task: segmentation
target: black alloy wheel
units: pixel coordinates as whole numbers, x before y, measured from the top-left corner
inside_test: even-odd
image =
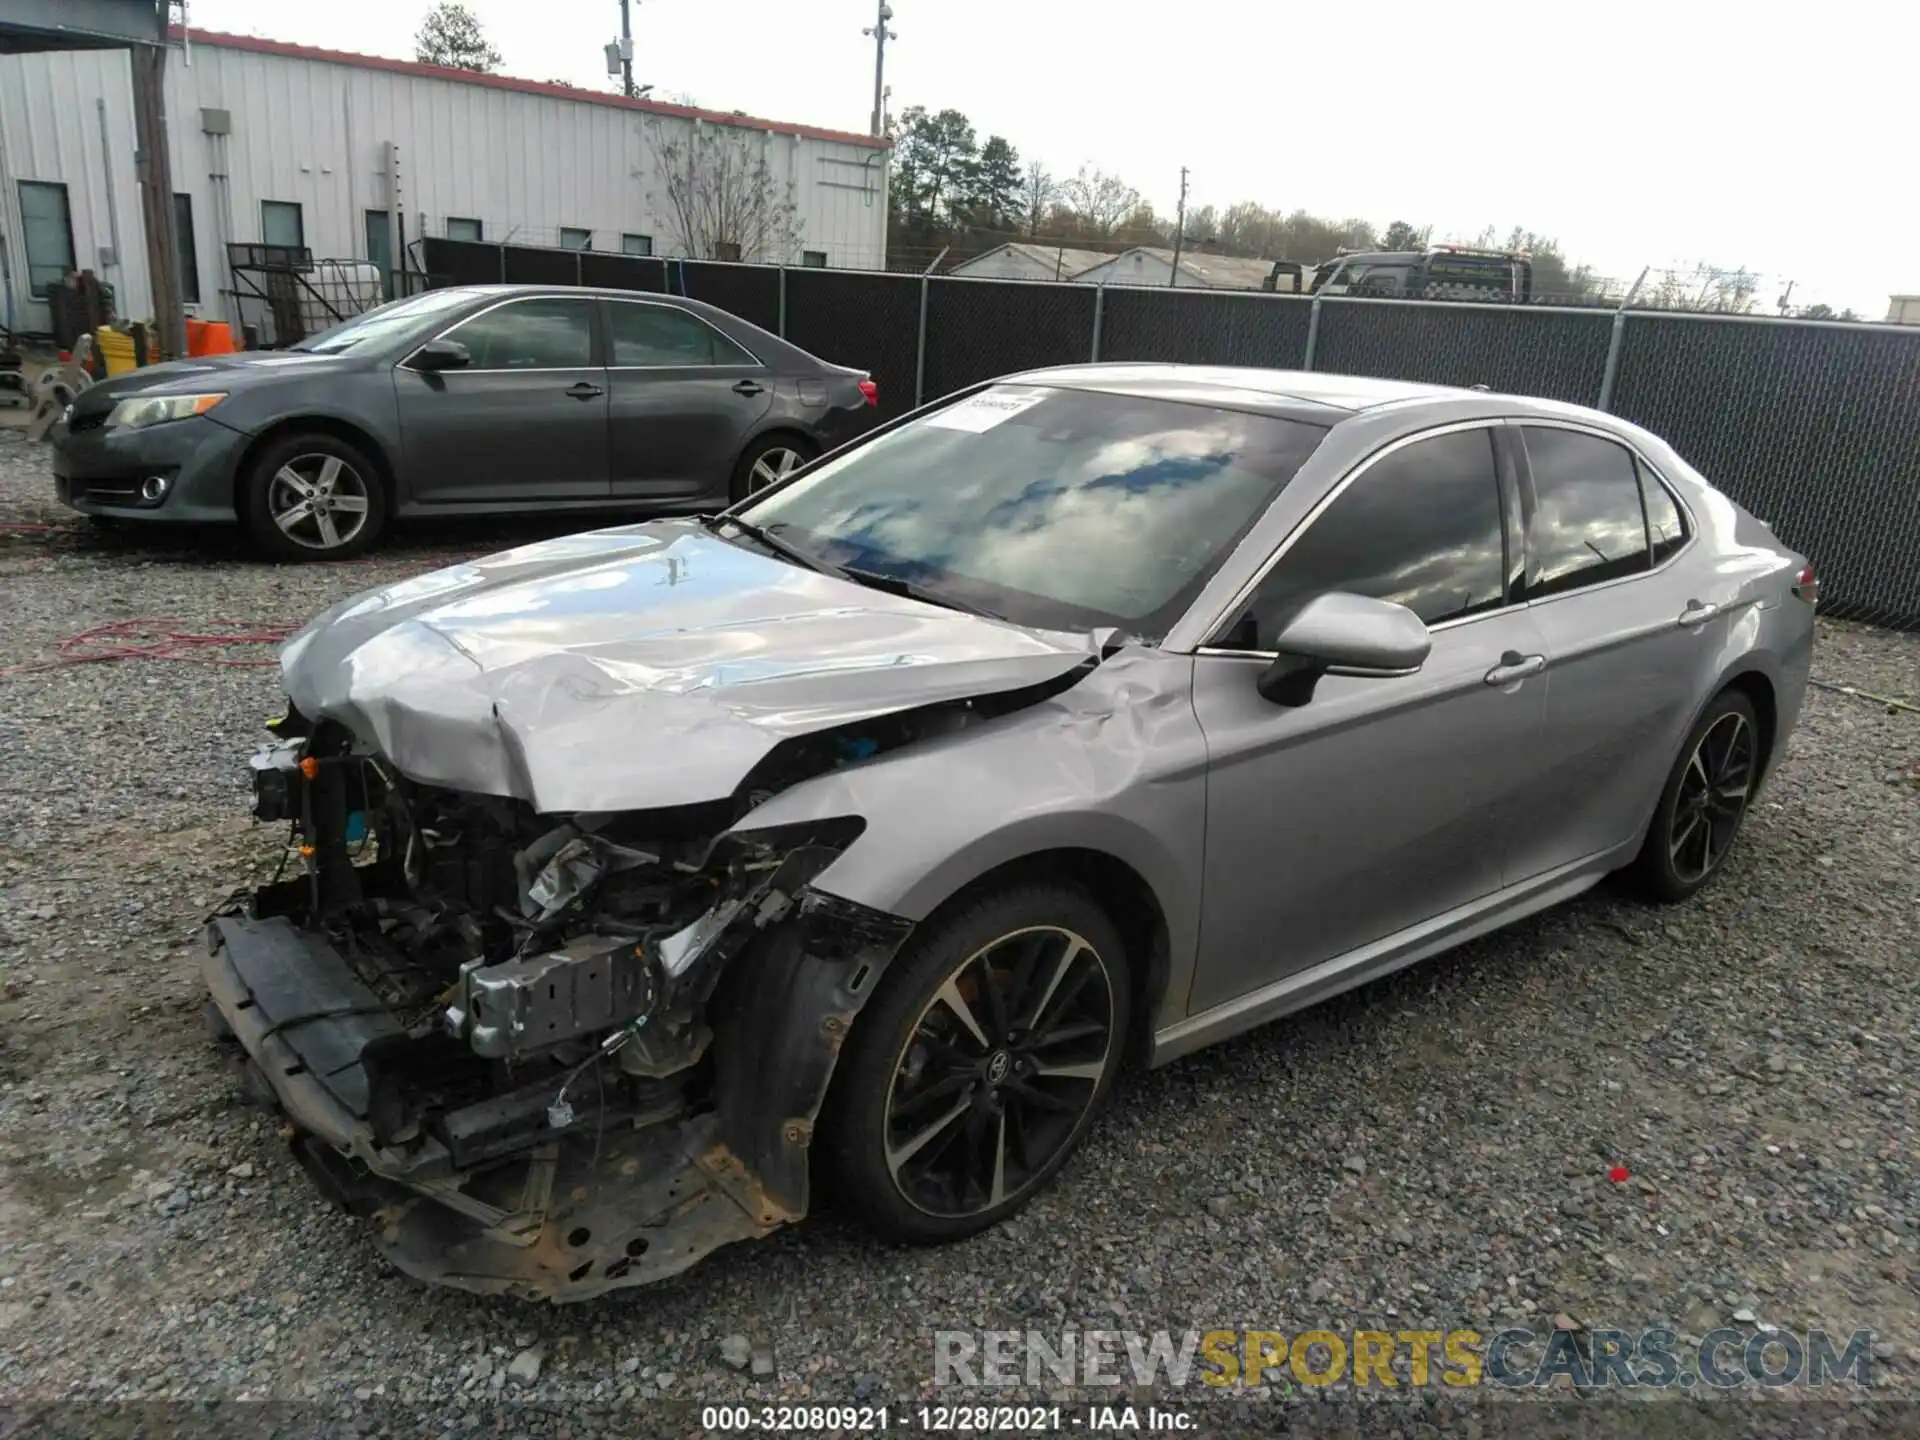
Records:
[[[1667,782],[1635,868],[1643,887],[1663,901],[1685,899],[1706,884],[1721,868],[1743,824],[1760,771],[1759,724],[1750,700],[1735,689],[1719,695],[1692,728]]]
[[[951,1239],[986,1227],[1025,1203],[1063,1165],[1112,1087],[1122,1059],[1129,1007],[1123,947],[1105,915],[1080,891],[1050,886],[1010,891],[967,907],[911,942],[854,1032],[835,1091],[841,1100],[834,1129],[842,1192],[874,1229],[897,1239]]]

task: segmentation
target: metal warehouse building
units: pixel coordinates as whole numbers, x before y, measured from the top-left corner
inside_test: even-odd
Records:
[[[391,270],[409,242],[427,234],[664,255],[683,254],[661,176],[660,147],[690,144],[698,127],[716,126],[759,158],[796,204],[799,234],[789,253],[715,257],[841,267],[884,266],[888,149],[873,137],[248,37],[176,31],[164,78],[181,291],[191,313],[232,320],[225,246],[231,242],[305,245],[316,259],[359,259]],[[115,287],[123,316],[145,318],[153,304],[142,239],[130,59],[125,49],[0,55],[0,252],[6,273],[0,320],[24,332],[49,329],[46,287],[69,268],[91,269]]]

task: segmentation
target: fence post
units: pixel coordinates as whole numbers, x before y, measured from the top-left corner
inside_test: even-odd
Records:
[[[1309,323],[1301,369],[1309,371],[1313,370],[1317,344],[1317,337],[1320,321],[1322,296],[1316,294],[1311,303]]]
[[[1609,411],[1615,384],[1627,312],[1622,308],[1614,313],[1600,392],[1596,408],[1602,411]]]
[[[1103,324],[1105,283],[1097,286],[1092,328],[1090,363],[1098,363],[1100,358]]]
[[[500,281],[501,285],[507,283],[507,265],[506,246],[503,242],[497,248],[499,259]]]
[[[776,332],[782,339],[786,337],[787,307],[787,268],[782,264],[778,270],[777,281],[778,285],[777,298],[777,325]]]
[[[924,384],[927,338],[929,294],[929,278],[923,273],[920,288],[916,364],[915,393],[914,405],[917,410],[924,402]]]

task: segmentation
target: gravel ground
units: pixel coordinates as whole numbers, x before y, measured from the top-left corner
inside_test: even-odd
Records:
[[[1668,1325],[1686,1338],[1737,1321],[1876,1332],[1875,1387],[1898,1398],[1920,1390],[1920,1196],[1914,1097],[1920,1051],[1920,715],[1822,689],[1812,692],[1790,753],[1720,882],[1694,903],[1658,911],[1603,890],[1382,983],[1134,1081],[1059,1184],[1012,1223],[972,1243],[913,1252],[882,1247],[832,1216],[717,1255],[674,1283],[566,1310],[424,1290],[384,1266],[358,1224],[326,1208],[199,1029],[198,921],[261,853],[246,817],[245,761],[280,702],[273,668],[136,659],[0,675],[0,1400],[255,1398],[417,1404],[450,1428],[477,1422],[491,1402],[895,1398],[932,1393],[932,1329],[1447,1328]],[[370,563],[281,568],[252,562],[219,536],[162,543],[89,533],[52,506],[42,455],[0,433],[0,667],[36,664],[76,631],[138,617],[173,617],[185,631],[291,626],[337,597],[525,532],[408,536]],[[1920,700],[1920,637],[1823,622],[1817,676],[1878,695]],[[738,1335],[772,1355],[772,1377],[734,1369],[721,1342]],[[234,661],[268,660],[271,648],[251,643],[205,653]]]

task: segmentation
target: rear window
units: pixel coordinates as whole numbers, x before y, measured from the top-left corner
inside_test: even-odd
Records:
[[[1185,611],[1215,568],[1324,438],[1325,428],[1309,423],[1176,402],[1049,387],[998,385],[872,439],[746,507],[741,514],[786,542],[836,565],[884,574],[1029,625],[1066,629],[1113,626],[1155,640]]]

